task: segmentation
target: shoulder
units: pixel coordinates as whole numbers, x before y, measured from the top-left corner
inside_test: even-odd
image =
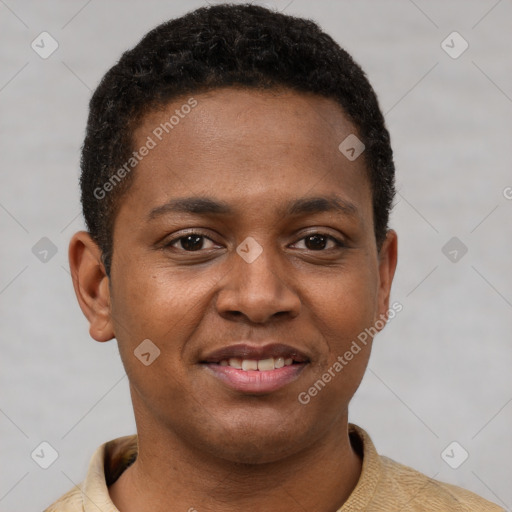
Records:
[[[118,438],[103,444],[96,450],[91,458],[85,479],[81,485],[75,487],[47,508],[44,512],[82,512],[93,509],[105,512],[118,512],[110,498],[108,488],[133,461],[136,457],[138,452],[138,439],[136,435],[131,435]]]
[[[409,467],[394,461],[384,456],[380,456],[382,470],[377,492],[375,498],[388,496],[392,497],[395,504],[400,503],[408,512],[424,511],[428,503],[428,510],[433,512],[449,510],[455,512],[470,512],[474,511],[485,512],[504,512],[503,508],[486,500],[479,496],[465,489],[433,479]]]
[[[64,495],[50,506],[43,511],[45,512],[83,512],[83,502],[81,492],[77,487]]]
[[[366,431],[357,425],[349,424],[349,432],[353,447],[362,457],[362,471],[357,486],[339,512],[383,512],[387,511],[416,512],[504,512],[504,509],[465,489],[433,479],[412,468],[399,463],[387,457],[379,455],[370,437]]]

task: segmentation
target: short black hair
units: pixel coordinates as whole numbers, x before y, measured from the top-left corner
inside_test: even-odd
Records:
[[[132,181],[133,173],[122,173],[123,179],[112,182],[114,175],[133,155],[134,148],[133,133],[144,115],[180,96],[231,86],[259,89],[285,88],[298,92],[313,93],[336,101],[358,131],[357,135],[365,145],[364,157],[372,192],[375,235],[379,249],[386,236],[390,211],[395,192],[393,155],[388,131],[374,91],[360,65],[313,21],[288,15],[259,6],[248,4],[220,4],[197,9],[181,17],[165,22],[147,33],[134,48],[123,53],[120,59],[104,76],[91,98],[86,133],[81,156],[81,197],[83,212],[89,232],[102,251],[102,260],[109,276],[113,249],[113,227],[122,196]]]

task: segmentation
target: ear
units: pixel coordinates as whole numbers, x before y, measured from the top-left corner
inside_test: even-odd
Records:
[[[388,316],[390,295],[391,287],[394,276],[397,263],[397,233],[393,230],[388,230],[384,241],[378,255],[379,261],[379,277],[378,304],[378,308],[377,312],[378,316],[375,320],[377,325],[377,320],[387,320]],[[378,323],[383,324],[382,321]]]
[[[71,273],[75,293],[82,311],[88,320],[90,325],[89,330],[91,337],[97,341],[102,342],[110,340],[115,336],[113,329],[111,317],[109,279],[106,273],[101,257],[101,250],[88,233],[84,231],[76,232],[70,241],[68,254]]]

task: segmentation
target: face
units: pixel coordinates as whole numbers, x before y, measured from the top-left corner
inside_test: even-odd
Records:
[[[175,100],[164,109],[147,114],[135,133],[135,148],[148,144],[148,135],[156,144],[137,165],[130,188],[124,197],[115,221],[110,296],[110,320],[129,379],[137,422],[169,434],[206,453],[236,462],[267,462],[299,452],[346,423],[348,403],[359,385],[368,361],[370,341],[348,360],[345,356],[360,333],[386,314],[394,263],[395,240],[392,232],[379,254],[375,242],[371,192],[362,156],[351,162],[337,149],[341,141],[357,131],[333,100],[287,91],[261,92],[228,88]],[[180,113],[167,134],[160,125]]]

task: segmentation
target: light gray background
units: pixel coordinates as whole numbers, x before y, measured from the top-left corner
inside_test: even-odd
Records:
[[[503,193],[511,186],[512,96],[512,4],[511,0],[451,1],[332,1],[278,0],[267,3],[291,13],[314,18],[364,67],[379,96],[392,137],[397,169],[398,196],[391,223],[399,234],[399,263],[392,297],[405,307],[376,340],[368,372],[351,406],[351,420],[369,430],[379,451],[438,479],[461,485],[511,510],[512,504],[512,436],[512,351],[510,341],[512,310],[511,234],[512,202]],[[87,324],[75,300],[68,269],[67,244],[72,233],[82,228],[78,188],[79,156],[91,91],[122,52],[136,44],[145,32],[167,19],[204,4],[200,1],[30,1],[0,0],[0,90],[1,164],[0,223],[2,231],[0,282],[1,333],[0,462],[0,510],[17,512],[42,509],[84,478],[89,458],[99,443],[135,431],[127,383],[115,341],[99,345],[89,337]],[[454,440],[469,452],[469,458],[455,471],[444,462],[440,454]],[[29,45],[44,30],[58,41],[59,49],[45,61]],[[452,31],[458,31],[470,46],[457,60],[449,57],[440,44]],[[58,450],[59,458],[45,471],[30,456],[43,440]],[[443,245],[455,235],[469,248],[467,254],[454,264],[442,252]],[[47,237],[57,246],[58,253],[44,264],[31,251],[40,238]]]

